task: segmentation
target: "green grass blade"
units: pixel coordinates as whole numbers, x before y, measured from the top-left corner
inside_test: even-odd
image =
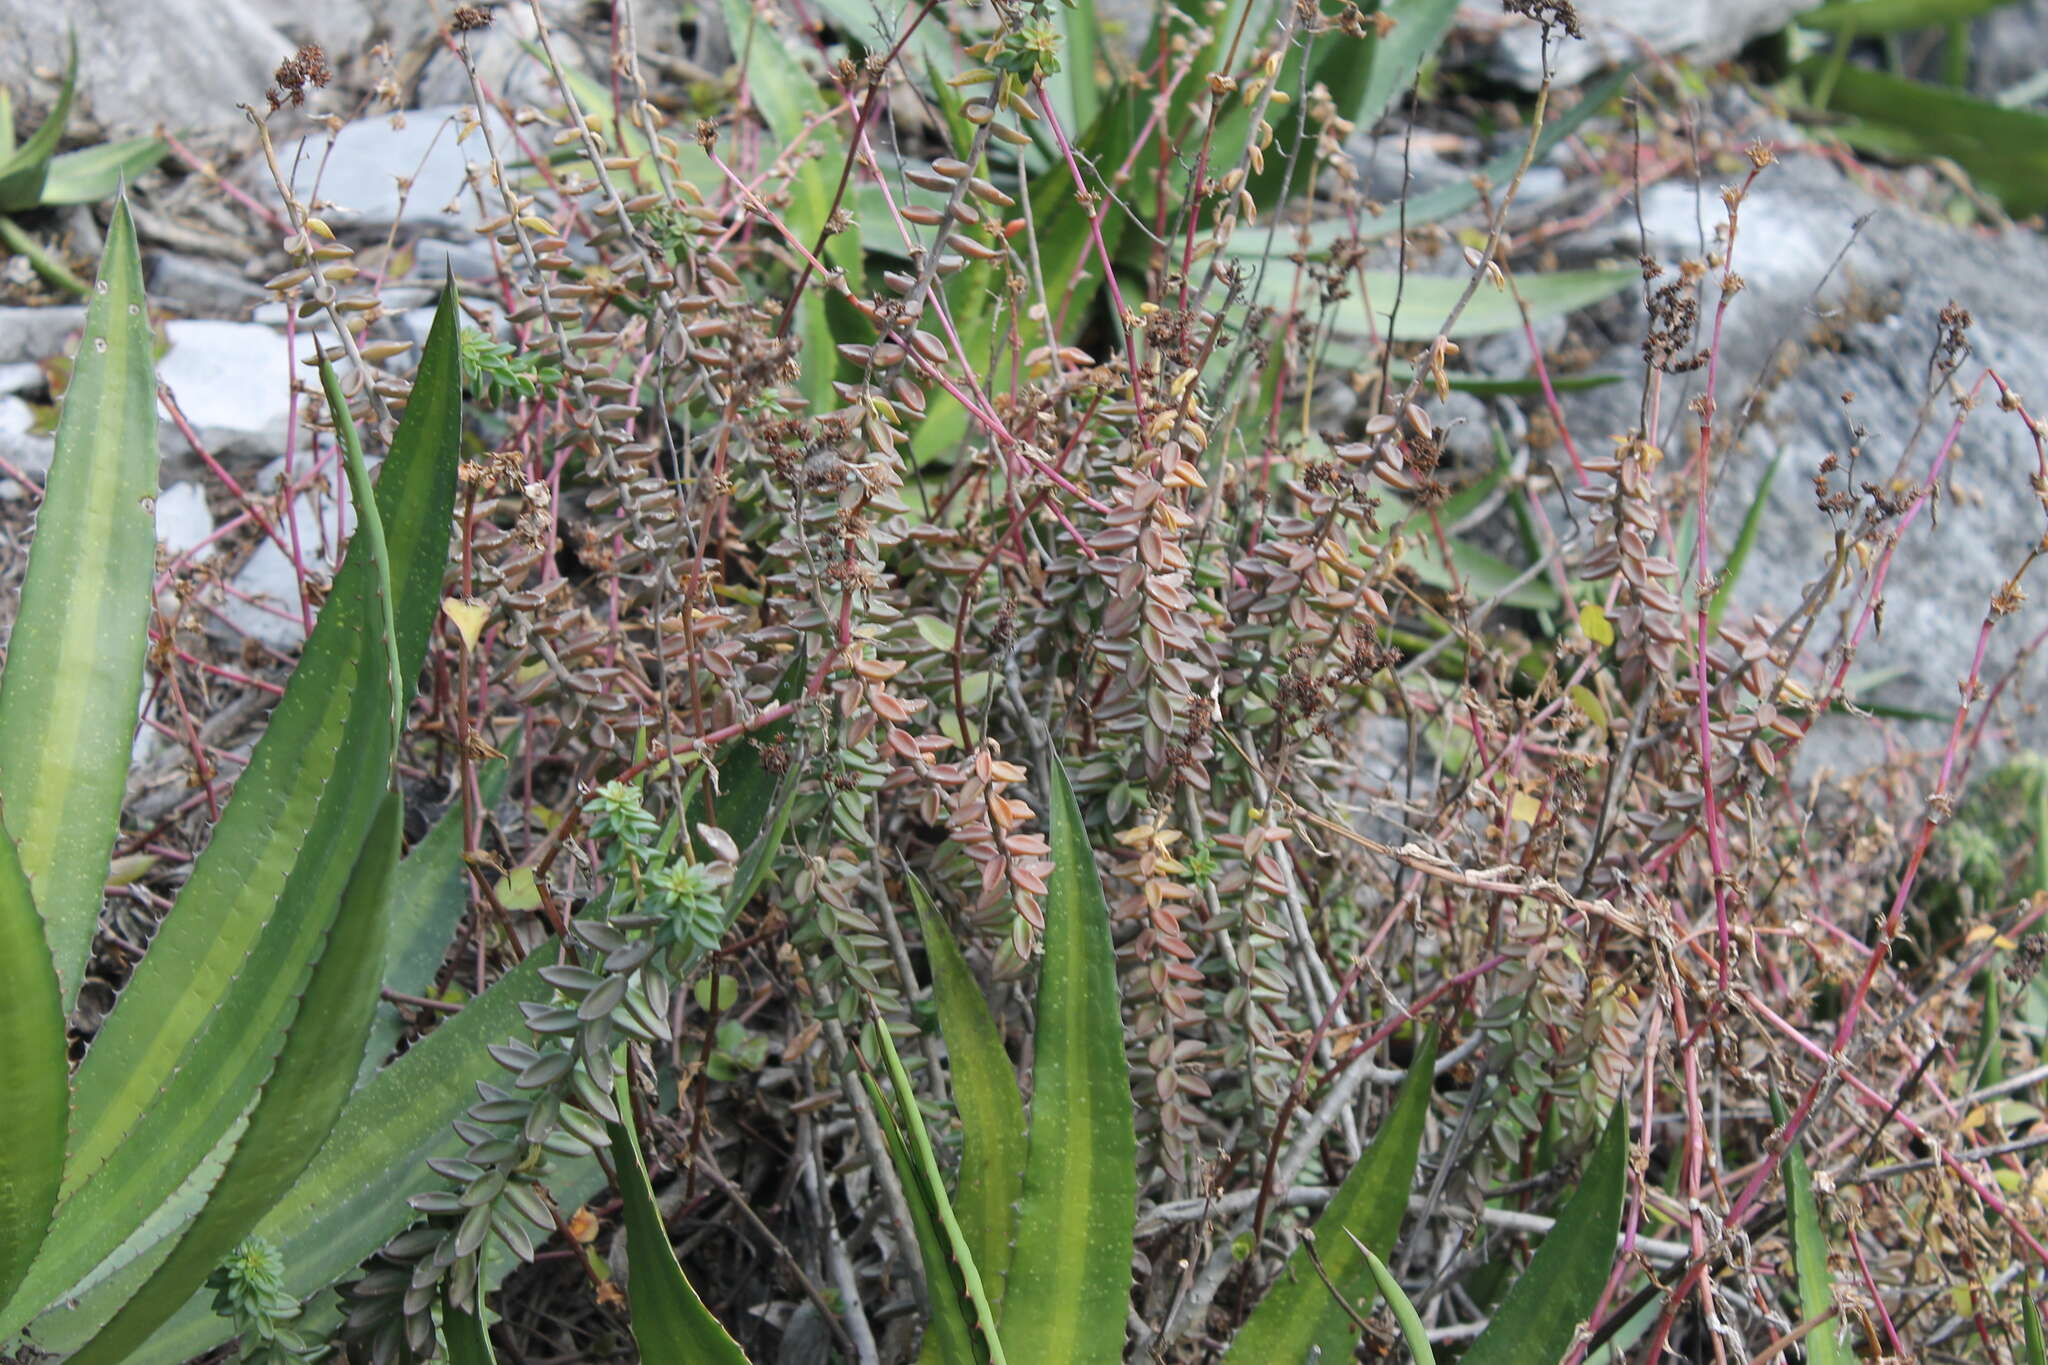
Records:
[[[1804,1322],[1825,1316],[1833,1318],[1836,1308],[1825,1237],[1813,1191],[1811,1173],[1796,1143],[1784,1153],[1783,1170],[1799,1312],[1798,1320]],[[1831,1320],[1808,1333],[1801,1341],[1808,1365],[1851,1365],[1852,1357],[1839,1342],[1836,1322]],[[1782,1098],[1773,1090],[1770,1099],[1774,1120],[1782,1127],[1788,1120]]]
[[[387,922],[386,896],[401,847],[403,805],[397,793],[387,791],[355,865],[272,1071],[251,1113],[247,1128],[205,1205],[166,1260],[81,1353],[71,1358],[80,1365],[109,1365],[128,1358],[201,1287],[211,1272],[297,1179],[327,1136],[349,1092],[375,1005]]]
[[[1001,1308],[1012,1257],[1016,1203],[1022,1191],[1028,1149],[1022,1096],[999,1029],[967,961],[917,878],[907,878],[932,973],[934,1002],[947,1051],[954,1104],[964,1133],[954,1202],[960,1224],[993,1306]]]
[[[1434,1357],[1425,1329],[1413,1304],[1392,1273],[1375,1253],[1354,1236],[1349,1239],[1363,1259],[1376,1286],[1388,1302],[1410,1353],[1417,1365],[1434,1365]]]
[[[624,1210],[631,1271],[628,1287],[632,1331],[645,1360],[687,1362],[691,1365],[745,1365],[745,1354],[700,1299],[679,1265],[649,1183],[633,1123],[608,1125]],[[617,1080],[619,1113],[630,1118],[634,1111],[624,1069]]]
[[[98,145],[54,157],[50,162],[39,200],[43,206],[62,206],[97,203],[117,193],[124,183],[154,167],[168,154],[168,145],[159,138],[145,137]]]
[[[996,1327],[997,1319],[971,1248],[945,1195],[942,1174],[910,1081],[884,1020],[874,1027],[896,1097],[896,1112],[890,1114],[898,1131],[897,1142],[905,1145],[906,1189],[915,1189],[919,1218],[929,1229],[919,1233],[927,1272],[934,1324],[945,1323],[945,1338],[955,1343],[946,1360],[1007,1365]],[[950,1286],[953,1292],[941,1295],[940,1285]]]
[[[409,853],[395,872],[390,897],[390,921],[381,980],[384,988],[402,994],[420,996],[432,986],[449,945],[469,905],[470,875],[462,860],[464,837],[464,807],[457,799]],[[395,1005],[379,1001],[366,1045],[356,1085],[366,1084],[382,1065],[403,1031],[404,1019]],[[501,797],[510,771],[504,761],[493,761],[478,776],[479,796],[483,808],[489,810]]]
[[[1434,1080],[1435,1041],[1432,1035],[1417,1052],[1391,1112],[1315,1224],[1315,1248],[1324,1265],[1318,1275],[1306,1245],[1294,1249],[1281,1276],[1237,1333],[1224,1360],[1240,1365],[1310,1359],[1311,1348],[1319,1348],[1324,1361],[1348,1360],[1355,1353],[1361,1334],[1351,1313],[1331,1296],[1331,1285],[1361,1318],[1370,1307],[1376,1283],[1374,1272],[1361,1252],[1377,1248],[1391,1253],[1413,1181]]]
[[[0,1303],[4,1303],[21,1283],[50,1225],[60,1186],[69,1119],[70,1098],[64,1010],[41,919],[10,835],[0,826],[0,1037],[8,1040],[0,1052],[0,1093],[7,1096],[6,1142],[0,1144]]]
[[[0,798],[46,930],[63,1001],[74,999],[98,917],[125,788],[143,677],[156,541],[150,505],[158,490],[153,345],[133,224],[126,202],[116,205],[58,428],[55,449],[0,686]]]
[[[1567,1352],[1580,1325],[1594,1310],[1613,1264],[1628,1169],[1629,1127],[1625,1107],[1617,1100],[1602,1137],[1588,1161],[1579,1186],[1523,1274],[1509,1290],[1486,1329],[1461,1359],[1461,1365],[1523,1365],[1527,1362],[1559,1360]]]
[[[1044,902],[1045,928],[1039,988],[1031,1123],[1025,1185],[1003,1322],[1005,1339],[1015,1359],[1088,1365],[1121,1359],[1128,1311],[1136,1192],[1134,1119],[1106,901],[1080,812],[1063,766],[1053,760],[1049,819],[1054,870]]]
[[[292,988],[319,949],[321,935],[390,780],[390,697],[370,583],[386,576],[357,538],[297,669],[174,911],[169,915],[77,1074],[74,1140],[57,1227],[22,1296],[39,1308],[70,1287],[172,1193],[255,1096],[292,1007]],[[376,490],[389,547],[405,679],[416,675],[439,603],[453,503],[460,400],[452,302],[444,296],[405,416]],[[17,1325],[12,1312],[0,1320],[0,1336]]]
[[[57,99],[44,123],[0,165],[0,214],[35,208],[41,201],[49,164],[64,133],[76,91],[77,47],[74,34],[70,36],[66,70]]]
[[[2033,1301],[2024,1286],[2021,1290],[2021,1312],[2023,1318],[2027,1365],[2048,1365],[2048,1341],[2044,1341],[2044,1333],[2039,1305]]]

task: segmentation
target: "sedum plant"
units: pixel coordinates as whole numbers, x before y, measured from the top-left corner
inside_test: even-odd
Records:
[[[146,1345],[275,1206],[289,1200],[347,1104],[377,1003],[403,816],[395,768],[399,731],[438,605],[454,491],[459,406],[452,297],[445,295],[405,414],[374,490],[336,375],[322,364],[360,527],[295,672],[186,886],[75,1071],[67,1062],[66,1013],[83,977],[118,830],[143,671],[156,561],[151,505],[156,489],[155,392],[151,338],[133,225],[125,201],[116,207],[63,412],[0,691],[0,1024],[6,1031],[7,1142],[0,1144],[0,1341],[47,1346],[37,1314],[86,1296],[99,1308],[66,1347],[85,1362],[164,1358]],[[272,1268],[229,1299],[280,1316]]]

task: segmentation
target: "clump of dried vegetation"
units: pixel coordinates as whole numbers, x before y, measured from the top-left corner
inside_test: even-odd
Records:
[[[594,1164],[621,1066],[637,1067],[644,1151],[681,1264],[716,1317],[756,1359],[913,1359],[928,1288],[883,1106],[860,1082],[881,1020],[908,1062],[944,1169],[962,1159],[929,935],[951,927],[1017,1060],[1028,1062],[1055,878],[1053,768],[1064,763],[1104,890],[1138,1146],[1129,1359],[1215,1359],[1384,1121],[1403,1073],[1440,1037],[1408,1219],[1386,1260],[1435,1350],[1456,1359],[1543,1241],[1617,1103],[1632,1135],[1619,1240],[1569,1360],[2019,1359],[2047,1221],[2040,776],[2006,767],[1998,800],[1965,800],[1997,677],[1965,678],[1944,753],[1871,782],[1796,781],[1800,743],[1839,707],[1896,554],[1926,519],[1965,423],[2036,423],[2015,384],[1972,362],[1963,314],[1944,316],[1928,434],[1881,485],[1848,456],[1812,473],[1837,558],[1760,615],[1732,605],[1742,509],[1715,495],[1731,442],[1721,338],[1742,325],[1741,208],[1773,153],[1740,147],[1705,259],[1640,262],[1642,424],[1633,431],[1571,431],[1540,350],[1487,402],[1525,404],[1549,439],[1460,468],[1432,401],[1468,384],[1456,338],[1527,327],[1557,282],[1526,269],[1505,227],[1521,175],[1574,100],[1547,88],[1463,216],[1365,199],[1351,148],[1375,123],[1398,151],[1412,85],[1455,5],[1164,7],[1150,33],[1110,37],[1092,7],[824,4],[807,26],[727,0],[734,74],[677,98],[639,64],[627,5],[595,79],[533,5],[556,102],[514,110],[470,70],[488,164],[470,189],[497,278],[465,292],[469,423],[447,604],[406,744],[415,805],[450,804],[468,881],[445,961],[396,1004],[408,1050],[479,1009],[502,976],[528,991],[451,1113],[468,1153],[403,1173],[420,1215],[349,1289],[346,1336],[381,1359],[434,1348],[436,1305],[490,1306],[505,1359],[631,1359],[616,1202]],[[206,810],[223,771],[203,715],[271,665],[208,634],[220,570],[171,565],[153,660],[165,742],[190,747],[192,784],[155,833]],[[306,195],[285,195],[286,298],[344,344],[367,425],[401,389],[379,290]],[[1460,537],[1469,511],[1494,498],[1521,528],[1509,562]],[[1667,382],[1696,377],[1684,441],[1658,446]],[[316,53],[282,67],[272,104],[296,105],[327,73]],[[1384,1305],[1361,1317],[1364,1359],[1409,1351]],[[1634,83],[1639,139],[1677,136],[1655,84]],[[529,1260],[502,1291],[485,1243],[493,1224]],[[2022,598],[2031,557],[1984,607],[1986,640]],[[1508,5],[1570,42],[1570,5]],[[465,6],[446,38],[463,55],[493,16]],[[1818,1200],[1788,1205],[1784,1163],[1797,1153]],[[241,540],[271,534],[254,502]]]

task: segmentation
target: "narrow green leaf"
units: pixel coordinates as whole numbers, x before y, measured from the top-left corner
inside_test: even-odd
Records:
[[[77,44],[74,33],[69,39],[66,71],[55,103],[50,113],[38,130],[0,165],[0,214],[34,208],[40,203],[50,161],[65,131],[76,90]]]
[[[1832,1277],[1828,1265],[1827,1243],[1812,1188],[1811,1173],[1796,1143],[1784,1153],[1783,1168],[1800,1322],[1827,1316],[1832,1318],[1836,1311]],[[1817,1326],[1801,1340],[1808,1365],[1850,1365],[1853,1358],[1839,1341],[1837,1320]],[[1770,1100],[1775,1122],[1781,1127],[1788,1121],[1782,1097],[1773,1089]]]
[[[1628,1169],[1629,1126],[1625,1108],[1618,1100],[1602,1137],[1588,1161],[1580,1184],[1524,1273],[1509,1290],[1486,1329],[1461,1359],[1460,1365],[1523,1365],[1527,1362],[1559,1360],[1567,1352],[1580,1325],[1594,1310],[1613,1264]]]
[[[921,927],[941,1032],[946,1044],[954,1104],[964,1132],[955,1201],[960,1223],[992,1304],[1001,1309],[1010,1268],[1017,1201],[1022,1191],[1028,1150],[1024,1108],[1014,1069],[980,986],[948,927],[936,912],[919,879],[905,877]]]
[[[0,825],[0,1039],[0,1093],[7,1096],[6,1142],[0,1142],[0,1302],[5,1302],[22,1281],[50,1225],[61,1181],[70,1101],[64,1010],[43,927],[11,835]]]
[[[1331,1285],[1361,1318],[1371,1306],[1376,1280],[1362,1249],[1392,1251],[1413,1181],[1434,1080],[1435,1040],[1432,1034],[1417,1051],[1391,1112],[1314,1225],[1315,1247],[1330,1285],[1317,1273],[1306,1246],[1296,1247],[1281,1275],[1236,1335],[1224,1360],[1240,1365],[1310,1359],[1312,1348],[1319,1348],[1324,1361],[1350,1360],[1361,1336],[1351,1312],[1331,1296]]]
[[[0,685],[0,798],[45,927],[63,1001],[74,999],[96,926],[125,788],[143,676],[156,549],[151,504],[158,490],[153,345],[133,224],[125,201],[116,207],[58,427],[55,450]]]
[[[1355,231],[1347,221],[1326,221],[1309,228],[1307,246],[1300,245],[1298,230],[1282,225],[1275,230],[1264,224],[1237,229],[1224,248],[1232,256],[1263,257],[1270,249],[1282,255],[1301,249],[1311,259],[1324,259],[1337,241],[1376,239],[1441,221],[1478,203],[1481,195],[1474,181],[1482,179],[1492,186],[1505,186],[1520,164],[1525,149],[1516,146],[1489,161],[1474,174],[1437,189],[1411,196],[1405,206],[1386,204],[1378,214],[1364,218]],[[1629,67],[1587,88],[1577,104],[1561,115],[1547,120],[1536,141],[1535,162],[1539,163],[1564,139],[1573,134],[1622,90],[1635,73]]]
[[[1355,291],[1334,305],[1334,324],[1338,332],[1398,341],[1428,341],[1443,333],[1455,339],[1521,330],[1524,319],[1513,294],[1482,283],[1447,334],[1442,327],[1467,285],[1467,276],[1409,274],[1404,284],[1395,271],[1369,270],[1347,276]],[[1602,301],[1639,282],[1641,273],[1633,267],[1561,271],[1517,276],[1516,283],[1534,321],[1561,316]],[[1281,309],[1298,308],[1292,271],[1268,270],[1255,293],[1257,302]],[[1364,295],[1356,292],[1360,273],[1364,279]]]
[[[390,919],[382,978],[384,988],[402,994],[420,996],[432,985],[454,934],[469,906],[470,876],[462,860],[464,840],[464,806],[458,798],[401,862],[392,881]],[[396,1005],[379,1001],[356,1082],[364,1085],[378,1071],[404,1029],[404,1020]],[[479,799],[487,811],[502,797],[509,771],[504,761],[493,761],[478,775]]]
[[[943,1309],[959,1322],[971,1350],[964,1359],[1005,1365],[1005,1355],[996,1328],[997,1319],[969,1244],[945,1194],[942,1174],[909,1078],[885,1023],[877,1022],[876,1032],[900,1110],[900,1128],[916,1167],[920,1197],[940,1234],[937,1258],[927,1257],[928,1276],[936,1271],[957,1288]],[[936,1289],[933,1293],[935,1315],[941,1309]]]
[[[1840,34],[1877,35],[1911,29],[1936,27],[1972,19],[2009,5],[2014,0],[1848,0],[1809,10],[1797,18],[1801,26]]]
[[[1386,37],[1373,42],[1367,79],[1352,110],[1347,115],[1363,130],[1377,123],[1414,81],[1420,68],[1442,43],[1456,16],[1460,0],[1390,0],[1380,6],[1379,13],[1394,21]]]
[[[496,1365],[496,1359],[488,1333],[479,1314],[466,1311],[448,1300],[444,1292],[443,1301],[443,1327],[449,1351],[450,1365]]]
[[[1019,1361],[1114,1362],[1122,1357],[1129,1298],[1136,1192],[1134,1109],[1129,1084],[1107,905],[1077,802],[1062,765],[1052,761],[1049,824],[1054,871],[1044,903],[1045,927],[1039,988],[1029,1150],[1002,1332]]]
[[[1719,585],[1709,601],[1709,624],[1717,627],[1732,592],[1746,565],[1757,538],[1771,489],[1784,460],[1784,451],[1782,447],[1773,457],[1759,481],[1758,487],[1747,508],[1734,545],[1719,577]]]
[[[644,1359],[707,1365],[745,1365],[746,1355],[700,1299],[679,1265],[649,1184],[634,1123],[608,1125],[624,1209],[631,1270],[628,1291],[632,1331]],[[618,1107],[629,1119],[634,1109],[624,1069],[618,1077]]]
[[[1354,1236],[1351,1241],[1366,1263],[1370,1274],[1380,1292],[1387,1300],[1416,1365],[1434,1365],[1434,1356],[1423,1324],[1412,1302],[1383,1261]]]
[[[868,1095],[893,1166],[904,1191],[925,1277],[930,1310],[918,1359],[926,1365],[985,1365],[990,1356],[972,1328],[971,1310],[965,1304],[965,1290],[950,1260],[947,1241],[939,1222],[931,1187],[903,1132],[896,1107],[874,1079],[864,1070],[858,1078]],[[886,1025],[878,1025],[877,1032],[886,1032]]]
[[[71,1358],[81,1365],[110,1365],[125,1359],[200,1289],[211,1272],[291,1186],[326,1139],[348,1095],[377,997],[386,927],[386,896],[401,846],[403,807],[400,796],[387,790],[338,906],[274,1067],[252,1111],[246,1131],[204,1207],[163,1264],[81,1353]]]
[[[97,145],[57,156],[50,161],[39,201],[46,207],[97,203],[117,193],[123,184],[157,165],[168,152],[168,145],[159,138],[147,137]]]
[[[1834,75],[1826,106],[1831,113],[1851,115],[1862,122],[1835,126],[1830,130],[1864,151],[1900,159],[1947,157],[1958,163],[1979,185],[1996,195],[2010,214],[2031,214],[2048,208],[2048,116],[2028,109],[2006,108],[1994,102],[1847,63]],[[1811,83],[1829,75],[1826,56],[1802,62],[1796,72]]]
[[[17,1301],[0,1319],[0,1338],[77,1281],[170,1196],[256,1095],[293,1007],[293,989],[312,959],[390,779],[390,700],[386,659],[368,584],[380,576],[367,553],[351,549],[293,677],[189,881],[88,1054],[76,1080],[76,1120],[57,1225]],[[438,607],[453,504],[460,399],[451,290],[432,329],[404,418],[376,489],[388,546],[406,691],[417,673]]]
[[[2021,1291],[2021,1311],[2023,1319],[2025,1343],[2027,1354],[2027,1365],[2048,1365],[2048,1341],[2044,1341],[2044,1333],[2039,1305],[2033,1301],[2029,1292],[2023,1287]]]

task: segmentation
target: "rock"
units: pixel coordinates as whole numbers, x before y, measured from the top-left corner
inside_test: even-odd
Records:
[[[267,298],[260,287],[238,271],[220,263],[173,252],[155,254],[148,276],[148,294],[153,305],[183,312],[186,316],[219,319],[238,319]]]
[[[157,539],[164,552],[173,557],[190,553],[194,561],[211,557],[213,546],[205,544],[214,532],[214,524],[203,487],[195,481],[184,481],[163,490],[156,500],[155,519]]]
[[[1797,14],[1812,7],[1812,0],[1611,0],[1575,0],[1584,35],[1582,41],[1555,35],[1550,45],[1554,79],[1561,84],[1575,84],[1604,67],[1640,61],[1647,56],[1682,56],[1697,62],[1714,62],[1732,56],[1752,39],[1782,27]],[[1540,85],[1543,73],[1543,46],[1540,26],[1525,18],[1504,15],[1498,0],[1469,0],[1460,13],[1461,22],[1492,36],[1481,44],[1480,65],[1487,75],[1531,91]]]
[[[233,592],[225,597],[219,614],[234,631],[280,649],[294,649],[305,640],[304,620],[300,613],[300,578],[290,555],[275,540],[265,537],[233,578]],[[291,500],[288,518],[277,525],[286,546],[296,544],[298,555],[308,571],[325,582],[338,566],[346,539],[355,527],[354,510],[341,486],[344,480],[335,472],[328,492],[304,492]],[[283,460],[273,460],[251,485],[251,494],[264,495],[278,489],[283,471]]]
[[[1766,501],[1748,568],[1733,591],[1733,616],[1762,609],[1789,616],[1806,584],[1820,577],[1835,543],[1835,527],[1816,507],[1813,479],[1824,456],[1849,452],[1857,424],[1868,432],[1856,481],[1922,483],[1956,408],[1944,394],[1923,410],[1940,313],[1953,300],[1974,314],[1969,336],[1976,353],[1959,372],[1965,388],[1990,364],[2022,394],[2048,394],[2048,343],[2033,302],[2048,292],[2048,242],[2025,230],[1996,235],[1964,230],[1879,199],[1848,181],[1820,156],[1791,154],[1766,174],[1744,204],[1735,266],[1747,283],[1730,308],[1722,353],[1720,407],[1725,431],[1742,421],[1747,393],[1756,397],[1741,446],[1721,455],[1712,514],[1714,560],[1724,560],[1773,458],[1783,462]],[[1967,424],[1936,517],[1922,513],[1900,544],[1886,582],[1884,632],[1866,636],[1851,674],[1890,678],[1864,698],[1942,717],[1900,729],[1909,744],[1944,742],[1990,599],[2043,535],[2043,510],[2030,487],[2038,465],[2033,441],[2017,415],[1999,411],[1989,386]],[[1646,194],[1643,216],[1652,251],[1669,266],[1700,251],[1696,210],[1706,215],[1708,242],[1722,213],[1718,194],[1666,183]],[[1639,386],[1632,382],[1561,398],[1581,450],[1597,450],[1639,420]],[[1858,769],[1883,759],[1882,723],[1843,718],[1816,731],[1805,758]],[[2034,581],[2034,599],[1993,630],[1985,673],[1988,686],[2048,624],[2048,586]],[[1659,443],[1678,460],[1691,451],[1689,401],[1703,387],[1703,371],[1665,378]],[[1632,307],[1594,369],[1641,375],[1639,307]],[[1584,250],[1636,252],[1635,215],[1625,210]],[[2019,744],[2048,744],[2048,717],[2008,707]],[[1834,639],[1841,613],[1828,612],[1815,633],[1815,655]]]
[[[0,364],[0,394],[15,395],[34,391],[43,387],[46,381],[45,376],[40,366],[32,362],[20,361]]]
[[[380,233],[395,225],[462,230],[479,220],[475,196],[468,184],[468,167],[488,164],[489,152],[481,132],[457,143],[463,105],[445,105],[348,123],[334,139],[329,153],[325,133],[281,149],[282,164],[294,167],[293,189],[304,197],[317,192],[327,223],[337,228],[348,226],[360,232]],[[493,113],[491,131],[502,151],[510,146],[510,129]]]
[[[368,46],[373,34],[384,33],[402,46],[417,42],[436,20],[417,0],[325,0],[312,6],[288,0],[149,0],[0,0],[0,83],[18,95],[37,87],[46,94],[34,102],[40,112],[54,86],[31,78],[38,70],[59,74],[65,63],[67,32],[78,34],[80,109],[114,136],[144,135],[165,124],[174,130],[244,127],[238,103],[261,104],[277,64],[306,40],[322,42],[337,65]]]
[[[266,326],[211,320],[174,320],[164,325],[170,348],[158,363],[159,381],[170,389],[187,421],[213,454],[268,456],[283,450],[291,409],[292,355],[282,334]],[[183,457],[191,453],[182,433],[168,420],[159,427],[160,444],[168,456]],[[315,343],[313,335],[303,332],[294,340],[298,358],[311,356]]]
[[[84,328],[86,309],[82,304],[31,308],[23,307],[0,308],[0,363],[33,362],[63,353],[74,335]]]
[[[434,238],[422,238],[413,243],[414,255],[413,277],[424,284],[436,285],[450,272],[459,280],[472,281],[494,279],[497,268],[488,246],[479,241],[449,242]]]

